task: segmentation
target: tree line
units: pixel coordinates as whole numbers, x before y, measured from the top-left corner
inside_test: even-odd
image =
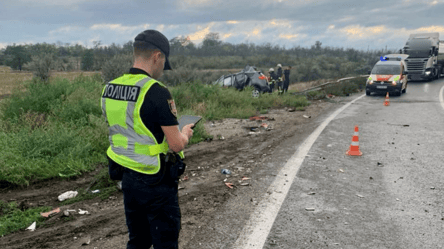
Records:
[[[182,37],[176,37],[170,40],[170,60],[174,68],[179,70],[175,72],[166,72],[165,78],[177,78],[170,74],[183,74],[180,69],[186,72],[197,69],[222,69],[243,68],[247,65],[254,65],[264,71],[279,64],[293,66],[294,73],[293,80],[300,81],[324,78],[341,77],[347,75],[367,73],[383,54],[393,53],[397,51],[384,49],[363,51],[352,48],[344,48],[324,47],[320,41],[316,41],[311,47],[305,47],[297,46],[290,48],[269,43],[260,44],[248,43],[232,44],[221,40],[218,33],[210,33],[205,36],[202,43],[198,45]],[[101,41],[94,41],[91,49],[78,44],[73,45],[66,43],[58,42],[54,44],[43,43],[19,45],[14,44],[0,50],[0,65],[5,65],[17,70],[34,70],[39,67],[46,67],[50,70],[65,71],[83,70],[88,71],[101,71],[108,75],[105,80],[127,70],[132,60],[132,41],[121,44],[102,45]],[[103,72],[107,70],[112,70],[112,72]]]

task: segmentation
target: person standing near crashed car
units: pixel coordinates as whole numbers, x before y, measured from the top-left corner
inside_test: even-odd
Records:
[[[102,92],[102,110],[109,128],[109,136],[110,146],[107,151],[110,177],[114,180],[122,180],[122,187],[126,222],[129,234],[128,249],[143,248],[150,248],[153,244],[155,249],[164,248],[178,248],[178,239],[181,226],[181,217],[178,199],[178,178],[186,166],[181,162],[184,157],[183,150],[193,135],[192,124],[185,126],[180,132],[178,128],[176,104],[166,86],[157,80],[162,76],[164,70],[172,70],[168,60],[170,47],[168,39],[161,33],[155,30],[145,30],[136,36],[133,44],[134,48],[134,63],[128,74],[122,76],[107,83]]]
[[[289,78],[291,67],[292,66],[288,66],[284,71],[284,75],[283,80],[284,78],[283,90],[285,94],[288,90],[289,84]]]
[[[269,78],[268,82],[271,84],[269,84],[270,88],[269,93],[272,93],[276,82],[278,78],[276,74],[275,73],[273,68],[270,68],[269,71]]]
[[[282,66],[281,64],[277,64],[277,73],[278,81],[277,79],[278,93],[279,95],[283,94],[283,80],[282,76],[283,78]]]

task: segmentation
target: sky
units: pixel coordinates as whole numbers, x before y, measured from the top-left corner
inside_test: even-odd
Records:
[[[444,40],[444,0],[258,0],[115,0],[0,0],[0,49],[13,44],[59,43],[73,45],[77,43],[91,48],[95,42],[100,41],[102,45],[121,44],[132,41],[137,34],[147,29],[154,29],[163,33],[169,40],[175,37],[189,37],[194,44],[200,44],[207,33],[214,32],[219,33],[221,41],[236,44],[245,42],[259,45],[269,43],[287,48],[298,47],[309,47],[317,41],[322,42],[322,46],[352,48],[363,50],[372,50],[385,48],[392,49],[402,49],[410,33],[440,32],[440,40]]]

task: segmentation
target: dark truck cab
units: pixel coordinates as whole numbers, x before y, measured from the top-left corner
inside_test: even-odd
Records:
[[[427,81],[439,78],[442,71],[442,61],[438,61],[439,47],[439,33],[425,33],[411,34],[405,45],[403,49],[403,53],[408,55],[408,57],[405,61],[407,66],[408,79],[413,81],[420,80],[427,80]]]

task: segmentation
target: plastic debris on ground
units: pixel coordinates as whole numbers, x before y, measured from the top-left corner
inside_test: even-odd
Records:
[[[36,222],[34,222],[27,228],[25,229],[27,230],[34,231],[36,228]]]
[[[338,169],[339,172],[344,173],[344,170],[342,169]]]
[[[90,214],[88,211],[79,209],[79,214],[83,215],[84,214]]]
[[[365,197],[359,194],[356,195],[360,198],[364,198]]]
[[[227,169],[222,169],[221,172],[223,174],[231,174],[231,171]]]
[[[58,196],[58,200],[60,201],[64,201],[64,200],[73,198],[77,196],[78,192],[76,191],[68,191]]]
[[[244,186],[248,186],[250,184],[248,183],[241,183],[240,185]]]
[[[189,179],[188,176],[184,176],[182,180],[186,181],[187,180]]]
[[[40,213],[40,215],[47,218],[51,216],[60,212],[60,208],[57,208],[53,210],[48,212],[42,213]]]
[[[254,116],[249,118],[250,121],[257,120],[268,120],[269,118],[265,116]]]
[[[309,195],[315,195],[315,192],[311,192],[309,193],[307,194]]]
[[[250,178],[244,177],[243,176],[242,181],[247,180],[251,179]]]
[[[311,116],[305,115],[302,116],[305,118],[311,118]]]
[[[99,193],[101,191],[99,190],[95,190],[93,191],[90,192],[94,194],[96,193]]]
[[[293,112],[297,109],[293,108],[290,108],[289,107],[288,112]]]
[[[231,183],[225,183],[226,186],[232,189],[233,187],[234,185],[234,187],[236,186]]]
[[[315,211],[315,208],[305,208],[306,211]]]

